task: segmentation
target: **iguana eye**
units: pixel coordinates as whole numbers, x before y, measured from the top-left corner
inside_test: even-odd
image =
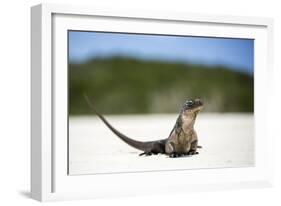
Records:
[[[190,99],[188,102],[187,100],[187,105],[192,105],[193,103],[192,99],[191,101]]]
[[[188,107],[190,107],[194,105],[194,101],[190,100],[189,100],[185,102],[185,106]]]

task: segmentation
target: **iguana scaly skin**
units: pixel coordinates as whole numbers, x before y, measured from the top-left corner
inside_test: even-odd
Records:
[[[194,128],[195,121],[198,113],[202,110],[203,104],[200,99],[190,100],[186,101],[183,105],[181,109],[178,117],[174,127],[170,133],[169,138],[153,141],[148,141],[144,142],[135,140],[126,136],[113,127],[96,109],[93,104],[86,95],[84,95],[87,102],[92,109],[99,117],[111,131],[127,144],[139,150],[144,151],[139,155],[165,154],[171,157],[175,157],[187,155],[191,155],[198,154],[197,149],[202,147],[198,145],[198,138]]]

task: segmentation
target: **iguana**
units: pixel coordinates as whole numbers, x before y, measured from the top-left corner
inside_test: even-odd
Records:
[[[168,138],[154,141],[138,141],[128,137],[120,132],[116,129],[98,112],[93,104],[85,94],[84,96],[87,102],[91,108],[110,130],[122,140],[129,145],[139,150],[144,151],[140,155],[165,154],[171,157],[177,157],[181,156],[198,154],[197,149],[202,147],[198,145],[198,140],[197,135],[194,129],[194,125],[197,115],[203,108],[203,104],[200,99],[190,100],[186,101],[181,108],[179,115],[175,124]]]

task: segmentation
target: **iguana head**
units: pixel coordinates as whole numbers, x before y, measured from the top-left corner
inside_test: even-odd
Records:
[[[200,99],[197,99],[193,100],[188,100],[183,104],[180,117],[181,117],[183,131],[188,132],[192,130],[198,113],[203,109],[203,103]]]
[[[195,112],[197,113],[203,109],[203,102],[199,99],[193,99],[195,100],[190,99],[192,100],[188,100],[183,104],[182,109],[183,113],[184,111]]]

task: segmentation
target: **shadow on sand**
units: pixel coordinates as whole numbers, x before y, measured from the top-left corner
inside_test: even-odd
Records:
[[[31,198],[31,194],[30,191],[24,190],[20,190],[22,191],[18,191],[18,195],[19,194],[24,197],[29,198]]]

